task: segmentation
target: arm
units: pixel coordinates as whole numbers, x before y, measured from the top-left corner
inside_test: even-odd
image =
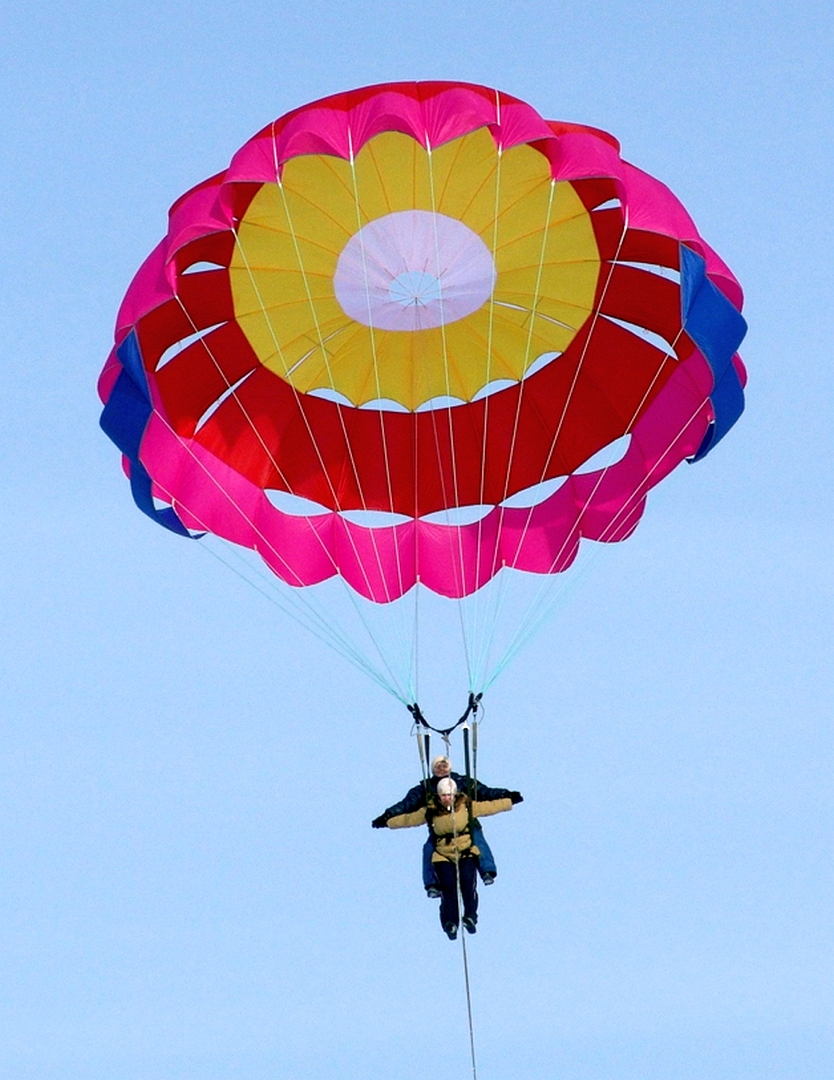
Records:
[[[426,808],[425,806],[411,813],[395,815],[389,818],[386,823],[388,828],[394,829],[399,828],[415,827],[426,824]]]
[[[475,800],[491,801],[509,798],[511,793],[508,789],[500,788],[492,788],[485,785],[478,781],[475,784],[474,796]]]
[[[485,801],[476,801],[472,803],[472,808],[473,816],[477,818],[484,816],[488,816],[513,809],[513,803],[510,797],[509,797]]]
[[[388,808],[372,822],[372,827],[377,828],[385,827],[390,818],[405,814],[409,814],[425,807],[425,790],[422,783],[410,789],[403,799]]]
[[[473,786],[472,797],[477,800],[490,801],[508,798],[518,794],[507,789],[490,787],[476,780]],[[469,777],[455,773],[450,774],[458,785],[459,790],[469,793],[469,786],[470,782]],[[521,801],[521,799],[516,797],[515,802]]]

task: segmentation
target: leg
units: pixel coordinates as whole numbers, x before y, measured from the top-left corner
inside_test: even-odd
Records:
[[[486,840],[480,823],[476,823],[472,831],[472,840],[474,845],[478,847],[480,853],[478,869],[485,884],[492,884],[497,874],[497,869],[494,858],[489,845]]]
[[[436,895],[433,891],[438,890],[438,884],[437,879],[432,861],[432,855],[434,850],[434,846],[431,833],[425,843],[422,850],[422,875],[424,888],[430,896]]]
[[[453,929],[456,932],[459,921],[459,914],[456,870],[454,864],[447,862],[435,863],[435,870],[441,892],[440,913],[439,911],[441,925],[451,938],[455,935],[449,931]]]
[[[477,887],[476,860],[470,857],[460,859],[460,888],[463,901],[463,924],[470,933],[474,933],[477,920],[478,900]]]

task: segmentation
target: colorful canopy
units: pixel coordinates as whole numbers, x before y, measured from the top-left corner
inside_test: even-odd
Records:
[[[745,333],[740,286],[666,186],[620,159],[617,140],[593,128],[544,120],[531,106],[493,89],[450,83],[401,83],[360,89],[303,107],[270,124],[242,147],[225,170],[187,193],[170,210],[168,233],[136,274],[118,315],[115,346],[100,377],[104,429],[122,450],[136,503],[162,524],[182,534],[211,532],[254,550],[289,585],[308,586],[338,573],[360,594],[379,603],[394,600],[419,582],[445,596],[468,596],[506,566],[549,575],[570,566],[581,540],[619,541],[634,531],[648,491],[683,460],[704,457],[743,411],[744,370],[736,350]]]

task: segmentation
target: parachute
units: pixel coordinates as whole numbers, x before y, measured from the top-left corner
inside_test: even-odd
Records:
[[[418,594],[480,604],[477,626],[485,624],[484,595],[503,607],[503,581],[520,577],[539,585],[560,578],[586,545],[623,541],[642,517],[648,491],[685,460],[697,461],[710,452],[741,415],[746,374],[737,350],[745,332],[740,285],[667,187],[622,159],[615,138],[592,127],[545,120],[525,102],[487,87],[444,82],[382,84],[336,95],[287,113],[245,143],[226,169],[184,194],[171,208],[166,236],[138,270],[119,311],[113,348],[99,380],[103,429],[120,449],[136,504],[158,523],[183,536],[213,536],[257,553],[288,594],[302,599],[334,579],[363,609],[415,604]],[[470,668],[470,691],[483,690],[504,661]],[[414,686],[382,678],[404,700],[414,700]],[[336,633],[326,613],[310,616],[324,636]],[[411,672],[416,648],[407,640],[400,652]],[[336,645],[357,661],[358,647],[342,636]]]

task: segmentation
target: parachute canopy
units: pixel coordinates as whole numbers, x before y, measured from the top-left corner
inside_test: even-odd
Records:
[[[552,575],[571,565],[582,540],[620,541],[634,531],[649,490],[683,461],[704,457],[742,413],[745,373],[736,351],[745,331],[740,286],[666,186],[621,159],[617,140],[598,129],[545,120],[525,102],[488,88],[451,83],[403,83],[364,88],[301,107],[264,128],[236,153],[227,169],[184,194],[171,208],[167,234],[138,271],[118,314],[114,348],[101,375],[102,427],[121,450],[137,505],[161,524],[184,535],[209,532],[257,551],[279,579],[302,588],[339,574],[359,594],[379,604],[395,600],[419,583],[446,597],[465,597],[506,567]]]

